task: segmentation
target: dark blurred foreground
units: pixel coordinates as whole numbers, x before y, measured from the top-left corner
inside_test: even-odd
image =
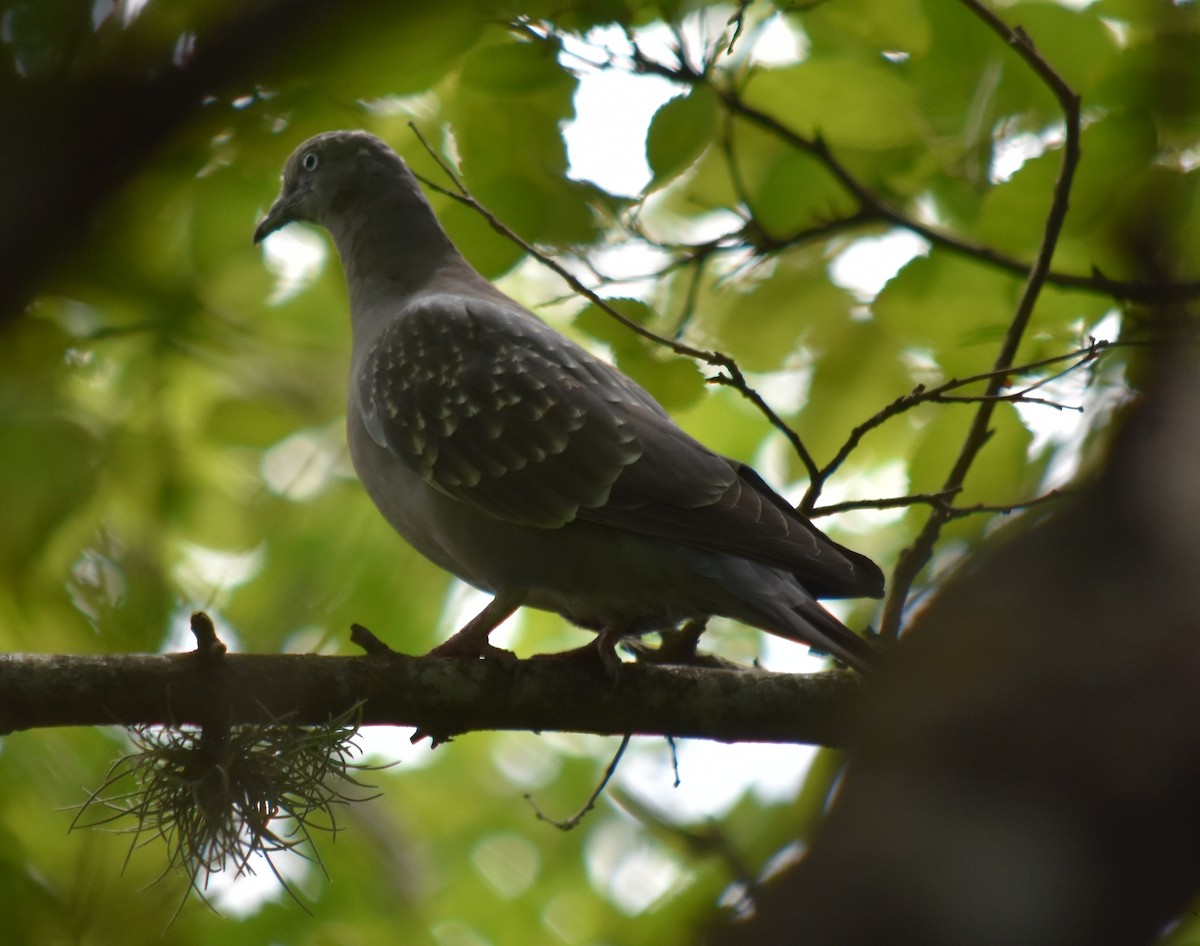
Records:
[[[1200,371],[1191,350],[1186,360],[1177,356],[1129,418],[1099,479],[1082,494],[951,581],[898,649],[895,663],[874,694],[866,735],[847,768],[834,808],[800,867],[763,894],[756,920],[715,933],[711,943],[904,944],[963,946],[1150,944],[1182,916],[1200,889]]]

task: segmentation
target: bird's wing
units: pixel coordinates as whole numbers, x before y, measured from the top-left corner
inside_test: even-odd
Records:
[[[440,292],[410,301],[357,359],[356,391],[365,426],[372,438],[442,492],[499,520],[547,528],[564,525],[583,511],[603,507],[622,472],[640,460],[646,474],[667,465],[675,470],[670,489],[643,474],[647,500],[676,501],[695,506],[714,502],[736,478],[728,463],[681,432],[643,389],[516,306],[482,298]],[[656,455],[648,458],[638,430],[665,429],[670,436],[656,440]]]
[[[648,536],[748,558],[791,571],[817,597],[880,595],[883,576],[870,560],[831,541],[773,491],[751,469],[713,452],[681,430],[643,388],[513,304],[451,294],[434,294],[410,303],[372,342],[361,363],[357,384],[364,425],[373,438],[439,490],[487,515],[518,524],[554,528],[577,518]]]
[[[648,535],[754,560],[791,572],[814,597],[878,597],[883,594],[884,576],[872,560],[832,541],[774,491],[749,466],[725,459],[734,476],[715,500],[699,505],[686,505],[663,498],[661,487],[647,483],[648,479],[658,480],[658,473],[644,457],[624,469],[610,492],[610,502],[603,507],[581,511],[581,518]],[[642,439],[653,445],[653,434],[642,433]],[[646,452],[647,459],[656,453],[652,446]]]

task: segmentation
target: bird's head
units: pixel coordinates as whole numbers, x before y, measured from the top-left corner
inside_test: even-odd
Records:
[[[308,139],[295,149],[285,164],[281,192],[254,232],[254,242],[259,243],[267,236],[291,222],[309,222],[329,229],[335,215],[371,198],[381,177],[390,179],[393,192],[397,181],[408,183],[415,199],[424,202],[415,181],[401,159],[380,139],[364,131],[334,131],[320,134]]]

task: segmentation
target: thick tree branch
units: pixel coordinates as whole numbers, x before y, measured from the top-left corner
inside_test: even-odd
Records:
[[[651,734],[730,741],[789,742],[842,746],[852,740],[861,684],[848,670],[811,674],[777,674],[761,670],[623,665],[616,684],[600,669],[552,659],[528,659],[512,664],[379,653],[353,657],[284,654],[204,656],[191,653],[171,655],[72,656],[29,654],[0,654],[0,732],[49,726],[220,723],[233,725],[287,717],[295,723],[321,725],[361,704],[361,723],[414,726],[438,740],[474,730],[576,731],[603,734]]]

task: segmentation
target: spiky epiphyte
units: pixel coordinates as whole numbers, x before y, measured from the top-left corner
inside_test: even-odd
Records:
[[[201,897],[212,875],[231,869],[236,877],[252,871],[251,858],[259,853],[291,897],[297,898],[271,859],[281,852],[294,852],[322,866],[313,832],[337,833],[335,807],[376,797],[354,791],[372,789],[354,776],[372,767],[350,761],[359,753],[357,711],[318,727],[297,725],[284,720],[232,727],[134,727],[128,731],[134,750],[113,764],[103,784],[81,806],[72,827],[101,827],[133,835],[129,852],[158,838],[167,846],[168,868],[181,871]]]

